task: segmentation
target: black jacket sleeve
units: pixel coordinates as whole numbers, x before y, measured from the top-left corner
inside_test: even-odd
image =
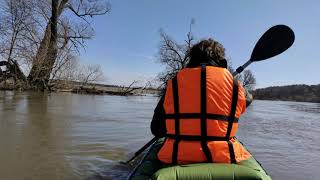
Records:
[[[156,107],[154,111],[154,114],[151,123],[151,131],[153,135],[160,138],[160,137],[164,137],[166,133],[165,116],[165,111],[163,107],[164,97],[165,96],[162,96]]]
[[[246,107],[247,107],[252,103],[253,99],[253,98],[252,94],[248,93],[250,92],[245,89],[245,93],[246,103]]]

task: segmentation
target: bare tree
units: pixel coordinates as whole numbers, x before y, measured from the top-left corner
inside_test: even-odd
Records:
[[[190,24],[189,31],[187,34],[186,40],[182,43],[177,42],[163,31],[160,31],[160,37],[161,39],[159,48],[158,57],[159,62],[165,65],[165,70],[159,74],[157,78],[160,83],[160,89],[162,89],[166,86],[166,82],[174,77],[178,71],[185,67],[188,63],[190,59],[189,55],[189,51],[195,42],[195,38],[192,34],[192,26],[195,24],[193,19]],[[255,83],[255,79],[253,75],[250,70],[246,70],[243,75],[239,75],[237,78],[243,83],[244,87],[251,91],[254,87]],[[233,70],[231,60],[227,58],[228,64],[228,69],[232,74]]]
[[[156,79],[150,79],[152,80],[148,80],[144,85],[142,89],[142,90],[153,89],[157,89],[158,87],[158,80]]]
[[[82,84],[83,85],[90,83],[94,83],[102,80],[103,78],[103,72],[100,65],[81,65],[77,71],[76,76],[77,74],[76,80]]]
[[[36,0],[5,0],[4,4],[0,10],[0,56],[8,61],[10,65],[10,70],[14,70],[15,79],[22,79],[36,88],[41,89],[47,88],[50,81],[55,79],[61,75],[61,71],[68,69],[75,56],[80,53],[80,48],[85,48],[85,41],[93,37],[94,31],[91,25],[91,18],[98,15],[107,14],[110,10],[110,4],[104,0]],[[26,79],[26,74],[29,74],[27,80]],[[69,15],[75,15],[72,17]]]
[[[31,6],[31,0],[6,0],[2,8],[2,18],[0,23],[2,27],[0,29],[0,54],[7,62],[7,68],[14,80],[26,81],[26,77],[20,68],[21,65],[27,62],[27,57],[23,54],[28,54],[26,49],[31,49],[34,45],[35,42],[33,37],[35,36],[36,32],[34,28],[35,21],[32,17],[33,6]]]
[[[136,86],[139,81],[135,80],[128,86],[120,86],[120,89],[118,93],[116,94],[124,96],[135,94],[133,92],[139,89],[141,89],[141,87],[136,87]]]
[[[166,86],[166,82],[170,79],[174,77],[178,71],[185,67],[189,61],[189,54],[188,52],[190,48],[193,44],[195,40],[195,39],[192,33],[192,27],[194,24],[194,20],[191,20],[189,28],[189,32],[187,33],[187,37],[184,43],[181,43],[181,44],[177,42],[163,31],[164,30],[160,30],[160,36],[161,40],[159,48],[158,57],[160,63],[164,64],[166,69],[158,75],[158,78],[161,84],[160,87],[162,88]]]
[[[57,58],[52,71],[50,79],[50,84],[54,82],[57,82],[57,80],[63,81],[67,83],[69,83],[69,81],[76,81],[76,76],[78,75],[74,74],[79,70],[77,70],[79,67],[79,63],[75,56],[72,53],[70,49],[66,49],[62,51],[59,51],[57,57]]]
[[[100,81],[104,80],[104,75],[102,69],[100,65],[82,64],[80,64],[79,60],[75,57],[69,54],[68,54],[64,57],[59,58],[60,60],[56,64],[54,68],[52,78],[49,85],[50,87],[63,89],[68,88],[73,88],[75,84],[76,85],[80,85],[80,87],[89,86]]]
[[[240,75],[239,79],[242,83],[243,87],[249,91],[250,91],[254,90],[255,84],[256,86],[256,80],[252,72],[250,71],[252,70],[246,70],[243,72],[244,73]]]
[[[62,46],[61,50],[70,43],[76,49],[84,46],[84,40],[92,37],[92,33],[88,33],[88,31],[93,30],[90,23],[89,18],[92,18],[93,16],[105,14],[110,11],[110,5],[106,1],[100,0],[52,0],[51,9],[51,14],[46,26],[43,37],[40,43],[40,45],[32,63],[32,67],[28,79],[32,85],[41,89],[43,88],[43,84],[47,84],[48,82],[56,60],[59,48],[57,47],[59,42],[59,38],[63,38]],[[75,20],[71,21],[68,17],[70,14],[74,14],[78,19],[74,24],[78,24],[78,26],[73,25],[70,23],[65,23],[65,21],[70,22],[75,22]],[[39,12],[45,15],[42,16],[47,18],[48,10],[44,10]],[[68,16],[62,16],[68,9],[70,13],[69,12]],[[58,31],[60,29],[64,29],[63,33],[59,34]],[[63,28],[59,28],[59,26],[63,26]]]

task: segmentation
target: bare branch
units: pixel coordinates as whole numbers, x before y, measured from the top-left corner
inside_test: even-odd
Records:
[[[189,28],[189,32],[187,33],[187,37],[183,44],[178,43],[170,37],[162,30],[160,30],[160,36],[161,40],[158,53],[159,57],[159,62],[165,65],[166,65],[166,70],[158,75],[158,79],[161,83],[161,87],[165,86],[167,81],[175,76],[176,72],[185,67],[189,61],[189,49],[193,44],[195,40],[195,39],[192,33],[192,27],[194,24],[194,20],[191,20]]]
[[[109,12],[110,12],[111,8],[110,4],[106,2],[97,0],[80,0],[76,1],[71,1],[65,6],[73,12],[76,16],[85,20],[84,18],[90,16],[88,17],[92,17],[98,15],[103,15]]]
[[[103,77],[103,73],[100,65],[82,65],[84,66],[80,66],[77,71],[77,81],[82,83],[84,86],[84,84],[96,82],[102,79]]]

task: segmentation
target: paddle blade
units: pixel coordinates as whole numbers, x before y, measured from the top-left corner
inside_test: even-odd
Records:
[[[254,48],[251,56],[250,61],[259,61],[267,59],[275,56],[280,54],[288,49],[294,42],[295,37],[294,33],[290,27],[283,25],[277,25],[272,27],[264,33],[257,43]]]

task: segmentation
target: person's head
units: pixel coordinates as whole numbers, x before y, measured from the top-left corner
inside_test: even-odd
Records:
[[[223,46],[218,42],[210,38],[209,39],[200,41],[200,42],[191,47],[189,51],[190,60],[187,66],[188,67],[196,67],[203,63],[210,64],[215,66],[227,68],[227,62],[225,59],[225,50]]]

